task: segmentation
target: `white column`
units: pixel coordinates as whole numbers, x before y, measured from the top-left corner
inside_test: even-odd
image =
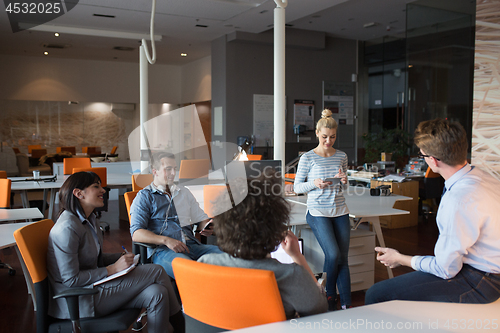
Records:
[[[277,5],[274,11],[274,160],[282,160],[282,166],[285,167],[285,148],[286,132],[285,111],[286,107],[285,100],[285,9],[287,4],[287,0],[274,0]]]
[[[148,119],[148,62],[145,51],[145,46],[141,45],[139,50],[140,52],[140,63],[139,61],[140,69],[140,146],[141,152],[147,149],[146,135],[144,125]],[[141,172],[147,172],[148,164],[147,160],[146,162],[141,160],[140,165]]]

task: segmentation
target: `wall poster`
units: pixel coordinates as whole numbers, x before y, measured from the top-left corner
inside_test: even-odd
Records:
[[[310,100],[294,100],[294,125],[305,125],[307,130],[312,130],[315,128],[314,121],[314,101]]]

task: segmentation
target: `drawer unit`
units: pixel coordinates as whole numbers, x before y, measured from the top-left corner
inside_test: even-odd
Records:
[[[350,238],[349,257],[349,264],[351,279],[351,291],[355,291],[368,289],[374,283],[375,245],[375,233],[368,230],[360,229],[355,230],[351,230]],[[300,237],[304,240],[304,254],[309,265],[314,273],[318,273],[323,272],[324,256],[323,252],[312,231],[308,226],[301,227],[301,233]]]

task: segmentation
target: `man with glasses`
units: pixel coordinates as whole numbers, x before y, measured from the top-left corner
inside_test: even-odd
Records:
[[[468,146],[466,132],[459,123],[453,123],[443,119],[436,119],[420,123],[415,132],[415,143],[420,150],[420,155],[434,172],[439,173],[445,180],[445,186],[437,214],[436,221],[440,233],[434,249],[435,256],[410,256],[401,254],[396,249],[376,247],[377,259],[383,264],[392,268],[402,265],[411,267],[416,271],[374,284],[366,293],[365,304],[394,300],[436,301],[460,303],[490,303],[500,298],[500,211],[498,204],[500,200],[500,181],[476,167],[467,164],[467,152]]]

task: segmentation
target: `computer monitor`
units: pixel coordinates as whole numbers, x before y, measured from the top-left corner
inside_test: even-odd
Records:
[[[246,178],[250,180],[260,177],[262,174],[271,176],[274,172],[278,172],[281,177],[282,164],[280,160],[253,160],[251,161],[227,161],[225,169],[225,178],[226,182],[233,179],[238,178]]]
[[[285,252],[280,244],[277,250],[271,253],[271,257],[278,260],[280,262],[284,264],[289,264],[294,262],[290,256]],[[303,239],[299,239],[299,245],[301,253],[304,254],[303,249]]]

